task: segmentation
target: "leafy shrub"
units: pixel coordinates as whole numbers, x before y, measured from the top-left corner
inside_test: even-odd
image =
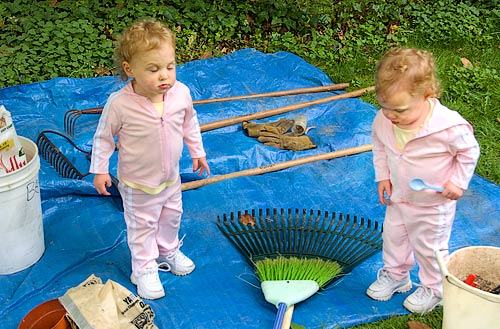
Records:
[[[0,1],[0,68],[0,87],[46,80],[57,76],[78,77],[84,78],[113,74],[112,45],[118,33],[132,22],[140,18],[153,17],[163,21],[177,33],[177,52],[179,64],[208,56],[220,56],[242,48],[253,48],[265,52],[286,51],[293,52],[321,68],[327,69],[330,63],[348,61],[366,54],[377,57],[391,46],[408,44],[408,40],[418,38],[437,43],[458,40],[476,44],[497,42],[500,35],[490,32],[500,25],[500,12],[496,6],[496,1],[465,1],[441,0],[436,3],[429,0],[396,0],[385,3],[375,0],[347,0],[341,1],[319,0],[249,0],[245,1],[199,0],[56,0],[37,1],[24,0]]]

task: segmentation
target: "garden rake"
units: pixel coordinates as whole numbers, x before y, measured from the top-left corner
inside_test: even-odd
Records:
[[[64,131],[70,135],[70,136],[74,136],[75,125],[78,118],[79,118],[83,115],[93,114],[94,115],[99,114],[99,116],[102,112],[102,108],[92,108],[81,110],[74,109],[66,111],[64,115]]]
[[[201,100],[194,100],[192,105],[197,105],[238,100],[255,98],[272,97],[292,95],[321,92],[345,89],[349,86],[349,83],[339,83],[339,84],[302,88],[280,91],[245,95]],[[64,119],[64,131],[71,136],[74,136],[75,130],[75,126],[77,119],[84,115],[90,115],[101,114],[103,109],[102,107],[96,107],[82,110],[72,109],[65,112]]]
[[[51,130],[43,130],[38,136],[36,142],[40,153],[44,159],[48,161],[51,166],[55,168],[56,172],[65,178],[80,180],[89,175],[91,172],[83,172],[78,169],[75,163],[71,162],[68,158],[55,143],[60,144],[59,141],[63,141],[78,151],[78,153],[83,155],[87,161],[90,161],[91,151],[84,150],[77,145],[67,136],[57,131]],[[120,196],[118,189],[118,180],[115,176],[111,175],[112,185],[109,190],[113,197]],[[59,136],[54,139],[49,138],[49,135]],[[119,208],[123,210],[121,202],[118,202]]]
[[[249,265],[255,269],[258,262],[280,258],[317,259],[339,263],[341,270],[340,274],[333,277],[322,286],[325,287],[350,272],[360,263],[382,249],[382,225],[375,221],[354,215],[332,212],[333,213],[302,209],[268,209],[264,209],[239,211],[217,217],[217,225],[222,232],[245,258]],[[278,304],[278,315],[282,317],[287,305]],[[293,313],[293,307],[290,308]]]

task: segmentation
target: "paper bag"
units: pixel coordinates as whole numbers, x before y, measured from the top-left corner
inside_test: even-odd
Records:
[[[99,277],[92,275],[78,286],[70,289],[59,300],[68,313],[68,317],[73,327],[80,329],[158,329],[154,322],[154,313],[150,306],[137,296],[121,285],[109,279],[104,285]]]
[[[0,176],[6,175],[27,165],[27,159],[22,145],[20,142],[14,126],[10,112],[2,105],[0,105]]]

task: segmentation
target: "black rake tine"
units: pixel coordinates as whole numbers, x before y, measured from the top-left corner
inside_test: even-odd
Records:
[[[49,130],[45,130],[40,133],[37,139],[37,144],[39,148],[41,155],[48,161],[50,165],[54,167],[59,174],[64,178],[77,179],[81,179],[89,174],[89,173],[82,174],[60,150],[49,138],[47,135],[49,133],[57,135],[63,137],[68,142],[75,148],[79,151],[89,155],[90,151],[86,151],[80,148],[72,141],[66,136],[56,131]]]
[[[377,231],[377,227],[373,228],[373,225],[371,224],[371,220],[368,219],[363,234],[358,237],[356,241],[358,246],[354,251],[353,249],[350,256],[346,258],[347,261],[351,261],[353,262],[357,259],[362,259],[370,256],[374,253],[378,251],[382,244],[381,233],[380,231]]]
[[[68,133],[70,136],[74,136],[74,128],[75,122],[81,115],[81,111],[79,110],[70,110],[65,112],[64,119],[64,131]]]
[[[379,251],[382,247],[382,227],[378,222],[353,215],[332,212],[330,217],[328,211],[324,212],[297,208],[287,209],[265,208],[251,211],[245,210],[245,215],[252,215],[255,223],[245,226],[240,220],[242,215],[240,211],[236,217],[231,212],[231,219],[227,220],[227,215],[223,214],[223,221],[217,216],[217,224],[223,233],[246,258],[249,264],[255,269],[255,262],[266,258],[283,257],[316,258],[325,260],[336,261],[341,266],[343,274],[347,274],[357,265],[367,258]],[[331,279],[326,285],[338,280],[341,276],[337,276]]]
[[[74,130],[77,119],[83,115],[90,114],[101,114],[103,109],[98,107],[94,108],[92,108],[81,110],[74,109],[66,111],[64,117],[64,128],[65,132],[69,134],[70,136],[74,137]]]

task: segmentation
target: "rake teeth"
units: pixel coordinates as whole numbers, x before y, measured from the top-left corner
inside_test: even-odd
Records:
[[[64,117],[64,131],[73,137],[74,135],[74,128],[76,120],[82,115],[81,111],[79,110],[70,110],[65,112]]]
[[[90,114],[101,114],[102,112],[102,108],[89,108],[91,109],[79,110],[74,109],[66,111],[64,115],[64,131],[70,135],[70,136],[74,138],[75,126],[77,119],[83,115]]]
[[[255,267],[254,263],[265,258],[285,257],[316,258],[335,261],[342,266],[342,273],[346,274],[352,270],[356,265],[382,249],[382,226],[376,222],[359,217],[332,212],[333,213],[302,209],[268,209],[270,208],[233,213],[217,217],[217,225],[222,232],[246,258],[251,267]]]
[[[50,131],[42,131],[39,135],[37,139],[36,143],[43,158],[47,160],[51,166],[55,168],[56,172],[64,178],[76,179],[80,180],[88,174],[82,174],[61,151],[57,147],[48,137],[46,134],[49,133],[54,133],[63,137],[68,138],[63,135],[56,132]]]

